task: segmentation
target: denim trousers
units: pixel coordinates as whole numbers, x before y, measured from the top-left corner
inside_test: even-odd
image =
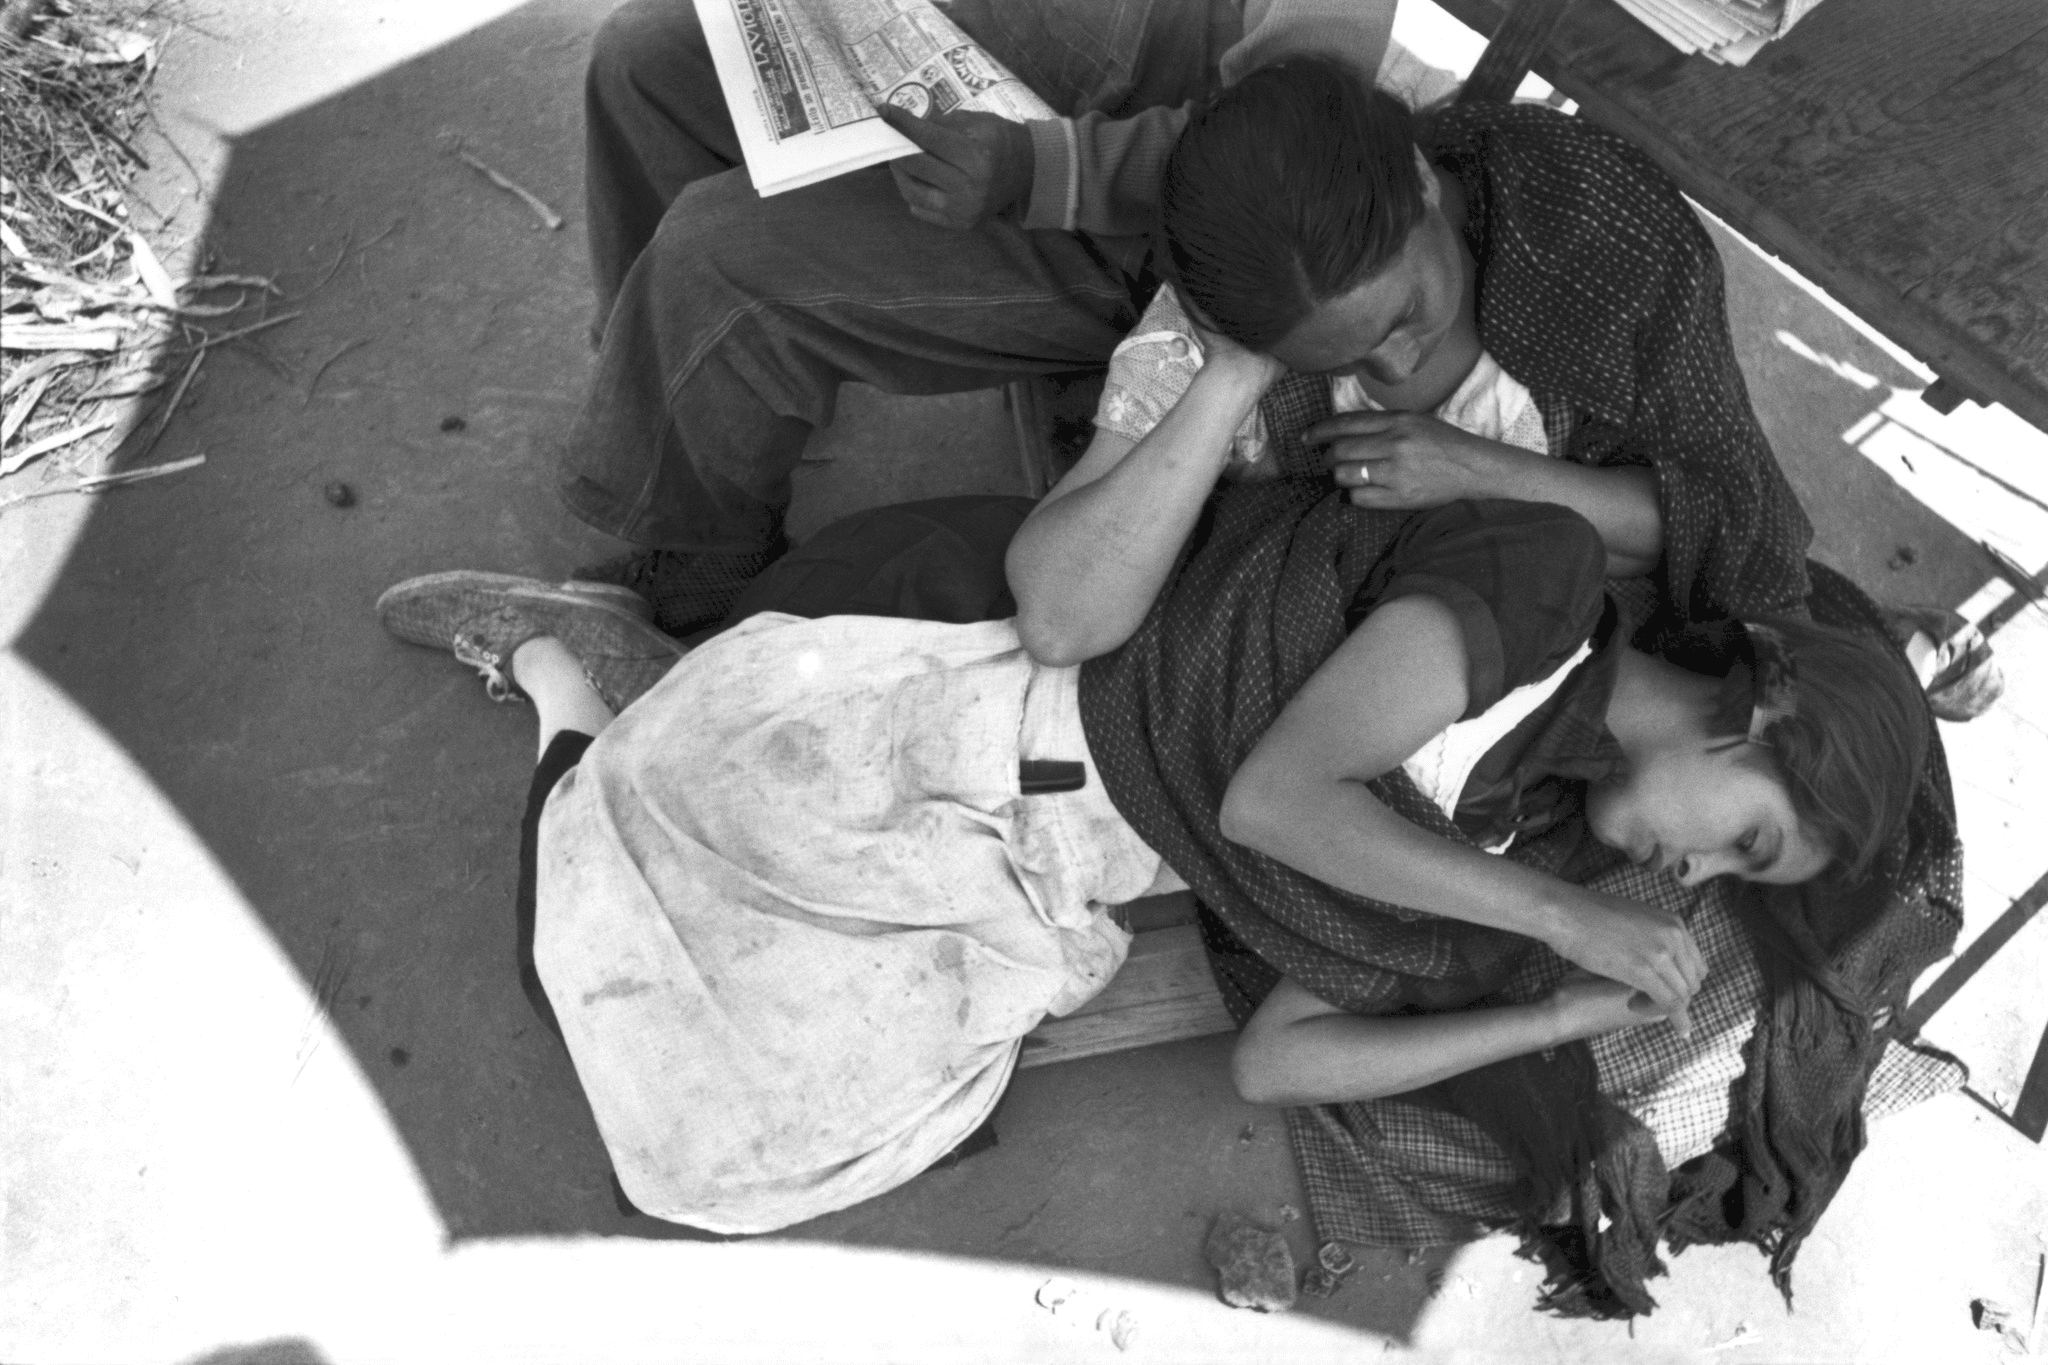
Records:
[[[852,379],[899,395],[962,392],[1036,375],[1099,367],[1135,320],[1152,285],[1142,240],[1023,228],[1006,216],[957,232],[911,217],[885,165],[764,199],[752,189],[691,0],[629,0],[600,30],[586,81],[587,212],[601,341],[593,388],[562,449],[557,486],[571,512],[597,529],[647,547],[742,555],[778,546],[794,468],[810,430],[831,418],[839,384]],[[1211,0],[955,0],[948,13],[1057,109],[1121,116],[1202,95],[1212,78]]]

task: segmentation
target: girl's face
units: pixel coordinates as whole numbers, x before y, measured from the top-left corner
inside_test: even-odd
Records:
[[[1727,873],[1755,882],[1789,885],[1811,880],[1829,865],[1831,853],[1802,826],[1782,781],[1761,767],[1741,760],[1748,741],[1725,737],[1655,750],[1618,777],[1591,787],[1587,799],[1588,823],[1596,839],[1627,854],[1637,864],[1672,875],[1688,888]]]

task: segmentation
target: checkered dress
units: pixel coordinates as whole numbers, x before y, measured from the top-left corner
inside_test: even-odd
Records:
[[[1379,1246],[1416,1247],[1457,1243],[1516,1222],[1523,1212],[1515,1200],[1521,1174],[1480,1126],[1467,1118],[1409,1098],[1289,1109],[1288,1120],[1318,1238]],[[1662,1023],[1590,1038],[1601,1091],[1650,1131],[1666,1166],[1674,1169],[1704,1157],[1726,1139],[1766,992],[1751,940],[1733,910],[1730,887],[1718,882],[1686,894],[1669,881],[1624,864],[1596,881],[1601,889],[1639,901],[1668,905],[1684,914],[1708,965],[1708,977],[1690,1007],[1695,1032],[1686,1039]],[[1862,1108],[1868,1118],[1882,1117],[1961,1085],[1965,1071],[1952,1057],[1893,1041],[1882,1050]],[[1517,1000],[1538,998],[1561,978],[1567,965],[1546,951],[1504,993]],[[1567,1210],[1554,1207],[1545,1220],[1562,1222]]]

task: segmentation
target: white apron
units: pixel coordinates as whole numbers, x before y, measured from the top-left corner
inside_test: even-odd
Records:
[[[763,1232],[850,1205],[914,1177],[981,1124],[1009,1079],[1023,1037],[1047,1014],[1065,1014],[1095,995],[1121,965],[1129,940],[1105,909],[1146,893],[1161,863],[1111,807],[1087,753],[1077,706],[1078,669],[1034,665],[1009,621],[956,625],[867,617],[798,618],[766,613],[704,644],[610,726],[551,794],[540,829],[535,960],[625,1192],[646,1213],[720,1232]],[[1087,785],[1073,794],[1019,796],[1019,758],[1081,760]]]

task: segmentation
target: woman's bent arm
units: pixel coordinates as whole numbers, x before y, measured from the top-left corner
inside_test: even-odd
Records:
[[[1086,455],[1034,510],[1011,543],[1006,558],[1007,575],[1018,604],[1017,628],[1032,657],[1054,666],[1078,663],[1119,647],[1144,620],[1231,455],[1233,438],[1277,371],[1273,362],[1233,347],[1212,345],[1209,359],[1176,404],[1150,433],[1134,444],[1112,433],[1099,433]]]
[[[1364,784],[1393,768],[1463,713],[1467,704],[1465,649],[1452,610],[1433,597],[1413,594],[1378,607],[1303,686],[1234,774],[1219,817],[1224,835],[1330,885],[1359,895],[1537,938],[1582,967],[1643,991],[1685,1031],[1684,1007],[1704,976],[1704,962],[1681,918],[1668,911],[1576,886],[1529,867],[1453,842],[1413,824],[1381,803]]]

